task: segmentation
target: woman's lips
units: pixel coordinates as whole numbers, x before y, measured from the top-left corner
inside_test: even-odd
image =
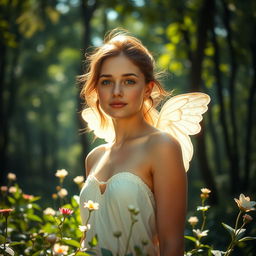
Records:
[[[126,105],[128,104],[124,103],[120,102],[121,103],[118,102],[116,103],[112,103],[109,105],[113,108],[121,108],[125,106]]]

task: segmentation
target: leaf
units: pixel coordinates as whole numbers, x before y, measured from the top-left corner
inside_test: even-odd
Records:
[[[5,240],[5,237],[2,235],[0,235],[0,244],[3,244]]]
[[[89,241],[90,248],[91,247],[95,247],[98,243],[98,238],[96,234],[91,240],[92,241]]]
[[[31,255],[34,256],[39,256],[41,253],[42,252],[45,250],[40,250]]]
[[[256,240],[256,237],[245,237],[240,239],[239,238],[238,242],[243,242],[251,240]]]
[[[236,238],[237,240],[241,238],[243,235],[243,233],[247,230],[245,229],[240,229],[236,231]]]
[[[8,200],[11,204],[15,204],[16,200],[15,202],[15,199],[9,196],[8,195]]]
[[[101,249],[102,256],[113,256],[113,253],[109,250],[102,248]]]
[[[78,256],[91,256],[91,254],[84,252],[79,252],[75,255]]]
[[[32,198],[28,201],[33,202],[37,201],[42,198],[41,197],[41,196],[36,196]]]
[[[184,236],[184,238],[185,238],[192,241],[196,243],[197,239],[195,237],[191,236]]]
[[[8,245],[12,246],[24,244],[24,242],[23,242],[13,242]]]
[[[69,203],[66,204],[61,207],[64,208],[72,209],[73,208],[71,204]]]
[[[211,249],[211,246],[210,246],[206,244],[200,244],[200,248],[203,247],[201,248],[206,248]]]
[[[32,214],[27,214],[27,218],[34,221],[38,222],[42,222],[42,220],[39,216]]]
[[[228,225],[224,223],[222,223],[223,227],[229,232],[231,236],[233,236],[235,231],[233,228]]]
[[[74,195],[71,199],[71,203],[74,208],[80,205],[79,204],[79,202],[78,204],[79,200],[78,202],[79,198],[77,195]]]
[[[45,9],[45,11],[47,14],[52,23],[56,24],[58,22],[60,15],[60,13],[50,6],[47,6]]]
[[[77,248],[80,248],[80,243],[78,241],[67,238],[63,238],[62,240],[65,244],[73,246]]]
[[[143,256],[143,254],[142,249],[138,246],[134,246],[135,254],[137,256]]]
[[[33,209],[41,210],[41,208],[38,204],[34,203],[32,205]]]

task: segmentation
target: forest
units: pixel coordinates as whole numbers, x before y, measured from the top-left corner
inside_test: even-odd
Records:
[[[202,122],[200,133],[191,137],[194,147],[194,153],[188,173],[188,216],[195,214],[194,209],[199,202],[200,188],[207,188],[211,190],[209,202],[212,208],[209,214],[209,229],[213,230],[208,241],[215,241],[221,248],[229,239],[222,239],[218,234],[229,235],[220,224],[236,218],[237,208],[233,199],[238,197],[242,193],[256,201],[256,36],[256,2],[252,0],[126,0],[0,0],[0,183],[2,187],[8,183],[7,173],[15,173],[19,185],[25,193],[41,196],[40,203],[45,209],[51,201],[59,181],[54,175],[57,170],[66,169],[69,173],[65,179],[65,186],[70,196],[79,193],[76,185],[72,180],[77,176],[85,176],[84,160],[90,149],[104,142],[86,131],[86,124],[80,116],[85,104],[80,95],[81,87],[76,78],[86,71],[86,55],[102,43],[107,32],[117,27],[126,29],[141,40],[153,54],[156,60],[157,69],[164,72],[163,83],[166,90],[173,91],[173,95],[191,92],[205,92],[212,98]],[[256,249],[255,240],[239,244],[235,255],[244,255],[253,256]],[[255,219],[246,232],[256,236]]]

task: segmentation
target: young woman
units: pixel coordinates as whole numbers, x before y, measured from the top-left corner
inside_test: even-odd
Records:
[[[82,97],[86,100],[88,108],[83,111],[82,115],[97,137],[104,138],[108,143],[97,147],[88,154],[85,162],[87,179],[80,195],[80,207],[82,221],[85,225],[88,217],[88,209],[84,209],[84,203],[90,200],[99,203],[99,209],[91,214],[90,219],[91,228],[87,233],[85,247],[89,247],[88,243],[94,235],[98,235],[97,255],[101,255],[102,248],[112,251],[114,255],[135,254],[134,246],[143,247],[144,252],[149,255],[174,256],[184,256],[183,239],[187,196],[186,165],[192,156],[191,143],[188,136],[189,132],[182,134],[174,131],[168,116],[168,112],[173,117],[177,116],[176,110],[181,110],[183,106],[196,106],[192,98],[206,98],[201,110],[193,115],[199,117],[194,123],[198,129],[201,114],[206,111],[209,100],[207,95],[198,93],[184,94],[172,102],[164,104],[165,112],[161,118],[155,108],[162,97],[168,94],[155,77],[153,57],[140,41],[124,32],[113,32],[108,35],[102,46],[98,48],[89,58],[89,70],[82,78],[84,85],[81,92]],[[137,220],[134,224],[130,236],[131,218],[132,213]],[[172,107],[176,105],[174,113]],[[117,239],[113,234],[121,237]]]

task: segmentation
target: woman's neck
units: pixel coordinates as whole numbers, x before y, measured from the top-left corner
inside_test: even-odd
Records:
[[[149,125],[142,116],[134,116],[128,119],[127,118],[121,119],[114,119],[113,122],[115,133],[115,139],[113,145],[113,146],[117,146],[120,147],[130,140],[140,137],[148,133],[150,133],[151,130],[152,132],[154,128]]]

